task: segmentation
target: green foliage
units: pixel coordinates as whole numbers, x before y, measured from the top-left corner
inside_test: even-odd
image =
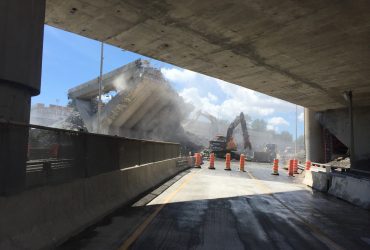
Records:
[[[287,131],[283,131],[279,134],[278,135],[279,139],[281,139],[281,140],[289,143],[293,142],[293,138],[292,134]]]
[[[298,137],[296,143],[297,141],[297,145],[303,147],[304,147],[304,136],[302,135]]]

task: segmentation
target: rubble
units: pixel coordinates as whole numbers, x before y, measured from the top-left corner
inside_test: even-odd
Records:
[[[334,166],[332,167],[345,168],[350,168],[350,158],[348,157],[339,157],[327,163],[329,165]]]

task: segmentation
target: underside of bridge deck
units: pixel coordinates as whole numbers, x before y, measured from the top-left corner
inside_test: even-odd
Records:
[[[45,23],[87,37],[102,41],[132,51],[227,81],[289,101],[317,111],[344,107],[343,91],[352,90],[354,94],[354,105],[359,106],[370,105],[370,90],[368,66],[370,62],[370,15],[370,2],[364,0],[354,1],[299,1],[285,0],[276,2],[271,0],[233,1],[174,1],[96,0],[92,1],[82,0],[69,0],[63,1],[47,0]]]

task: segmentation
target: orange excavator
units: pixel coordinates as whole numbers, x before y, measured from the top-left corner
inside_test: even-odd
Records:
[[[233,135],[234,130],[240,123],[242,129],[244,144],[244,150],[248,149],[251,150],[252,146],[250,141],[247,127],[243,112],[241,112],[234,120],[229,126],[227,132],[226,136],[218,136],[213,140],[209,141],[209,147],[211,152],[215,153],[216,157],[221,157],[219,158],[225,157],[225,153],[231,153],[232,158],[239,159],[240,153],[241,152],[237,152],[237,145],[234,140]]]

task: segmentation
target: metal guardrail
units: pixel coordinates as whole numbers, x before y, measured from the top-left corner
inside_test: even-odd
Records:
[[[325,168],[327,167],[331,167],[331,165],[329,164],[319,163],[315,162],[311,162],[312,167],[313,166]]]
[[[43,159],[41,160],[34,160],[28,161],[26,167],[26,171],[29,172],[44,171],[46,172],[51,171],[54,169],[73,167],[73,160],[71,159]]]
[[[313,162],[311,162],[311,165],[314,166],[318,167],[325,168],[325,169],[327,173],[337,170],[335,169],[340,169],[341,172],[345,172],[350,169],[349,167],[337,166],[336,166],[329,164]]]
[[[335,170],[337,169],[341,169],[341,172],[345,172],[346,170],[350,169],[349,167],[333,166],[335,165],[327,164],[323,163],[311,162],[311,167],[315,167],[324,168],[326,172],[330,172]],[[297,164],[299,170],[305,170],[306,167],[305,164],[298,163],[300,164]]]
[[[303,170],[305,170],[305,165],[301,164],[297,164],[298,169]]]
[[[321,167],[321,168],[325,168],[326,173],[337,172],[344,172],[349,175],[354,176],[357,178],[361,177],[362,178],[369,178],[370,176],[370,171],[362,170],[354,168],[341,166],[337,166],[329,164],[327,164],[312,162],[312,166]],[[339,171],[336,170],[340,169],[339,170]]]
[[[114,136],[95,134],[79,131],[74,131],[52,128],[43,126],[0,121],[0,138],[7,138],[5,134],[14,133],[21,129],[28,129],[29,136],[27,148],[26,177],[26,186],[30,187],[56,183],[62,183],[72,179],[89,177],[108,172],[146,163],[154,162],[177,157],[180,155],[180,144],[174,143],[134,139]],[[12,143],[5,141],[5,145]]]

